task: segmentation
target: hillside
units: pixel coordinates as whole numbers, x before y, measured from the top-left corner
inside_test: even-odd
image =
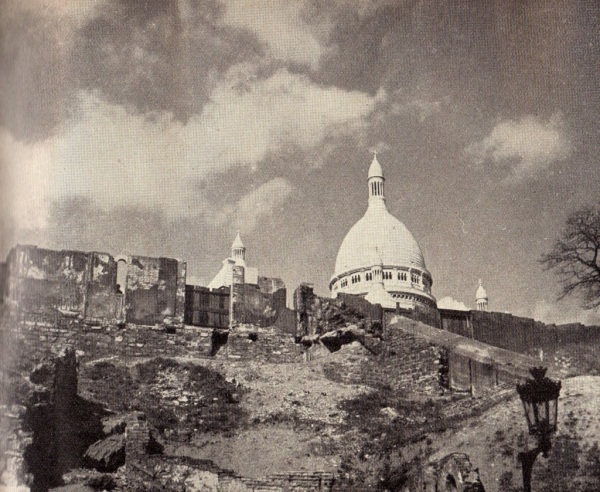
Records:
[[[212,391],[223,395],[222,405],[217,401],[212,411],[204,414],[210,418],[229,412],[231,419],[220,418],[221,426],[197,428],[201,418],[193,424],[183,402],[176,404],[182,408],[166,425],[162,432],[165,454],[212,461],[219,468],[231,470],[242,476],[257,478],[273,474],[297,471],[332,471],[339,477],[334,490],[404,490],[401,485],[422,465],[455,452],[466,452],[479,472],[487,491],[517,491],[522,479],[516,453],[534,444],[527,434],[521,404],[515,393],[503,394],[504,401],[476,416],[448,417],[457,408],[470,409],[485,400],[446,395],[433,400],[414,400],[363,386],[336,383],[326,378],[322,367],[328,360],[357,354],[358,348],[355,344],[309,364],[222,363],[217,361],[182,359],[158,366],[148,387],[138,386],[136,392],[150,391],[143,397],[166,409],[173,409],[173,393],[181,400],[189,368],[203,367],[213,375]],[[596,410],[600,401],[600,377],[583,376],[564,380],[559,409],[559,430],[554,440],[555,445],[548,459],[539,458],[534,470],[534,481],[538,490],[548,491],[571,490],[593,491],[599,484],[600,469],[596,468],[599,462],[600,420]],[[140,364],[129,366],[129,373],[140,379]],[[85,396],[90,388],[82,382],[81,391]],[[95,400],[104,394],[96,388]],[[215,389],[219,380],[224,390]],[[196,369],[194,374],[210,374]]]

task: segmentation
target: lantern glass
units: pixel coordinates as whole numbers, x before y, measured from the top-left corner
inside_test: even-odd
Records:
[[[557,418],[558,402],[558,398],[554,399],[548,400],[548,419],[549,427],[552,432],[555,432],[557,428]]]
[[[545,377],[546,368],[532,368],[530,371],[534,378],[521,385],[517,385],[517,390],[524,406],[525,413],[530,434],[544,434],[555,432],[557,427],[557,413],[558,401],[561,385],[560,381],[556,383]]]
[[[535,434],[536,428],[536,421],[534,409],[534,403],[530,402],[523,401],[523,404],[527,421],[528,428],[530,434]]]

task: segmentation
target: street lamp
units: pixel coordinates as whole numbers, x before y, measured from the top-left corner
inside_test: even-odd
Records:
[[[537,440],[537,448],[519,453],[518,458],[522,466],[524,492],[531,492],[531,478],[533,465],[540,452],[546,457],[548,452],[551,448],[551,437],[557,427],[557,421],[558,399],[561,387],[561,381],[555,382],[545,376],[547,369],[543,367],[537,367],[529,369],[533,379],[528,380],[523,384],[517,384],[517,391],[522,401],[529,430],[529,434],[536,436]]]

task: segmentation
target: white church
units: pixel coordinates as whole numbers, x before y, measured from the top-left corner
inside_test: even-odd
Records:
[[[384,189],[385,180],[382,168],[375,153],[367,175],[368,205],[365,214],[348,232],[339,249],[333,274],[330,280],[329,286],[332,298],[341,293],[361,295],[370,302],[388,309],[402,308],[413,309],[419,306],[437,308],[437,302],[431,291],[433,283],[432,277],[426,266],[422,251],[414,237],[402,222],[389,213],[386,204]],[[477,310],[487,310],[487,295],[480,281],[476,296]]]
[[[378,304],[387,309],[413,309],[418,307],[437,308],[438,304],[432,293],[433,278],[427,269],[422,251],[417,242],[406,226],[388,211],[384,191],[385,177],[375,151],[367,176],[368,204],[365,214],[349,231],[342,242],[338,252],[334,272],[329,283],[330,295],[335,298],[340,293],[360,295],[373,304]],[[258,284],[258,269],[246,266],[246,249],[238,232],[232,245],[230,257],[223,260],[221,269],[208,286],[211,290],[230,286],[232,282],[233,266],[238,265],[245,267],[245,283]],[[488,311],[488,297],[480,279],[476,294],[476,310]],[[465,305],[458,303],[465,307],[445,306],[440,305],[439,308],[467,310]]]

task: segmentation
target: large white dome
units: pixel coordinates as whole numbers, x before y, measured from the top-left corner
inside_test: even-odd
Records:
[[[413,267],[426,271],[423,254],[416,240],[403,223],[390,214],[384,206],[370,206],[363,217],[350,229],[342,243],[338,252],[333,278],[343,273],[371,267],[373,263],[373,251],[377,250],[384,266],[397,267]]]
[[[348,232],[339,249],[334,270],[329,286],[333,296],[342,293],[360,295],[381,305],[386,308],[413,308],[419,305],[436,307],[436,300],[431,294],[432,278],[426,267],[422,252],[417,242],[405,225],[388,212],[385,201],[383,171],[375,154],[369,170],[367,182],[369,197],[367,210],[365,214]]]

